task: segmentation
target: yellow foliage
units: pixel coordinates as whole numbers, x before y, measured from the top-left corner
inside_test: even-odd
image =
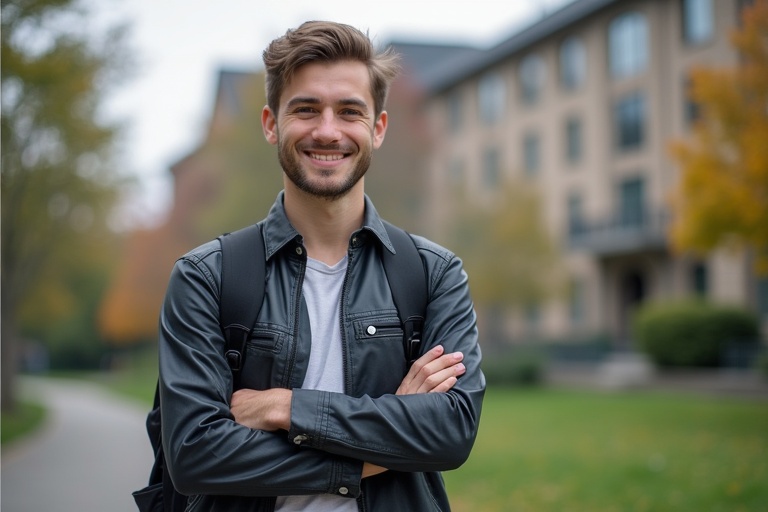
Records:
[[[732,42],[740,57],[739,66],[727,69],[697,69],[692,74],[692,99],[701,107],[702,116],[695,125],[690,140],[675,140],[671,145],[671,154],[681,166],[681,181],[671,197],[676,219],[672,227],[672,242],[678,250],[707,251],[724,244],[737,244],[751,248],[755,253],[759,272],[768,272],[768,0],[758,0],[751,6],[744,9],[742,29],[732,35]]]

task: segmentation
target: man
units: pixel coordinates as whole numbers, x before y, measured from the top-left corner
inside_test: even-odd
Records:
[[[264,53],[267,76],[267,103],[261,116],[265,136],[277,149],[284,176],[284,188],[266,219],[261,222],[267,257],[266,295],[246,352],[239,390],[233,391],[232,375],[223,355],[224,342],[219,324],[221,252],[217,241],[203,245],[180,259],[174,269],[161,316],[160,377],[164,448],[175,488],[190,496],[187,510],[224,511],[256,510],[365,511],[450,510],[440,471],[454,469],[466,461],[477,432],[485,383],[481,370],[475,316],[461,262],[452,253],[421,237],[413,236],[428,276],[428,297],[422,354],[408,370],[402,343],[402,332],[379,252],[392,249],[386,230],[362,187],[373,152],[383,143],[388,121],[384,106],[388,88],[397,71],[396,57],[388,52],[376,54],[368,37],[350,26],[327,22],[308,22],[272,42]]]

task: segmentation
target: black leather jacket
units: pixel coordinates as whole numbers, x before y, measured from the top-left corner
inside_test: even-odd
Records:
[[[247,346],[241,387],[257,389],[280,387],[293,389],[290,431],[264,432],[235,424],[229,405],[233,385],[231,373],[223,355],[224,340],[219,323],[219,302],[221,253],[218,241],[206,243],[179,259],[172,273],[161,315],[160,336],[160,382],[163,440],[168,465],[177,490],[191,496],[187,511],[273,511],[276,496],[330,493],[356,499],[360,511],[415,511],[450,510],[440,471],[455,469],[467,459],[477,434],[485,385],[477,339],[476,318],[461,261],[447,250],[423,238],[413,236],[428,273],[429,298],[422,351],[443,343],[447,352],[463,351],[466,372],[450,392],[399,396],[394,394],[406,372],[402,332],[378,251],[393,250],[381,221],[367,196],[364,226],[354,233],[350,241],[341,309],[345,394],[301,389],[310,353],[310,326],[301,293],[306,260],[302,239],[288,221],[282,205],[282,192],[263,224],[267,261],[267,281],[265,297],[254,332]],[[363,460],[388,468],[388,472],[361,480]]]

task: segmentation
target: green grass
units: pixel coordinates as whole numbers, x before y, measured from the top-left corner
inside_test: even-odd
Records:
[[[768,402],[753,402],[663,394],[637,393],[606,394],[544,390],[521,391],[489,389],[486,396],[479,435],[471,456],[462,469],[444,474],[455,511],[616,512],[645,511],[768,511]]]
[[[20,401],[17,405],[15,410],[11,413],[3,413],[0,422],[0,444],[5,445],[10,442],[15,441],[32,432],[41,426],[45,418],[46,411],[42,405],[36,403]]]

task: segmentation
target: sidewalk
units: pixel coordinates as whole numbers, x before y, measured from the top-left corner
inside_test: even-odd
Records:
[[[131,492],[145,485],[153,462],[153,457],[144,426],[146,407],[114,396],[92,384],[67,380],[25,378],[19,382],[24,396],[33,396],[49,408],[47,424],[41,431],[3,450],[2,459],[0,506],[3,512],[137,512]]]

